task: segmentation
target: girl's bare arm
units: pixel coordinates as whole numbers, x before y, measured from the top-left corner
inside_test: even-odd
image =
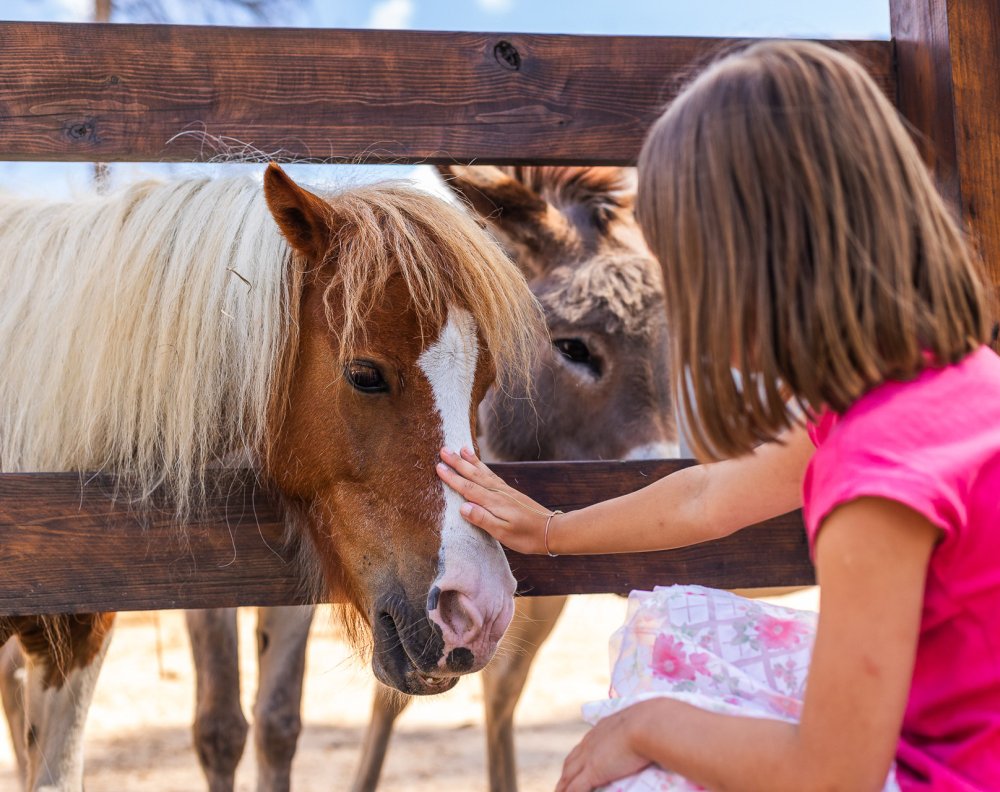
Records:
[[[683,546],[725,536],[741,528],[787,512],[801,505],[802,478],[814,448],[804,428],[797,428],[786,433],[778,442],[766,444],[748,456],[683,469],[634,493],[552,518],[549,528],[548,549],[557,554],[590,554],[657,550]],[[521,553],[545,553],[543,536],[548,510],[504,483],[467,449],[458,454],[444,448],[438,471],[441,478],[468,501],[463,510],[464,517],[509,547]]]

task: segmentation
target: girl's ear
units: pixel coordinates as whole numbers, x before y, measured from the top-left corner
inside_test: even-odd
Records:
[[[544,198],[522,182],[494,166],[450,166],[438,166],[438,170],[447,186],[468,204],[477,215],[510,240],[536,250],[542,247],[552,233],[547,224],[549,205]]]
[[[313,261],[317,261],[325,255],[328,249],[331,230],[331,211],[329,205],[322,199],[296,184],[275,162],[268,165],[263,181],[264,194],[268,207],[282,234],[293,249]]]

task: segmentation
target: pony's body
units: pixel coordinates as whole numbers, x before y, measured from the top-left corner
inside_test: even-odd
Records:
[[[498,544],[460,519],[458,505],[432,470],[442,442],[472,443],[476,410],[494,375],[526,370],[535,312],[534,303],[517,272],[477,227],[438,199],[393,184],[361,188],[321,198],[299,187],[274,166],[261,185],[250,180],[191,180],[139,184],[117,194],[66,204],[0,198],[0,470],[106,470],[118,475],[121,493],[141,508],[152,499],[171,504],[180,520],[201,506],[207,470],[248,461],[282,498],[291,526],[304,535],[326,591],[348,599],[372,631],[373,669],[380,680],[407,693],[437,693],[489,660],[512,614],[513,579]],[[78,790],[82,783],[81,731],[101,660],[111,635],[109,616],[0,620],[0,643],[17,634],[27,656],[27,684],[18,692],[7,679],[2,691],[26,695],[22,754],[28,787]]]
[[[668,385],[667,339],[659,268],[646,249],[631,212],[632,190],[628,174],[618,169],[572,168],[509,169],[456,167],[443,172],[448,185],[493,229],[517,263],[544,307],[548,332],[537,339],[530,397],[524,388],[492,389],[480,409],[480,444],[491,461],[633,458],[677,455],[676,436]],[[259,792],[289,789],[291,763],[301,726],[299,715],[306,644],[312,610],[259,609],[257,629],[261,680],[253,714]],[[188,619],[200,687],[194,730],[200,760],[213,792],[230,792],[249,728],[240,704],[235,611],[190,611]],[[536,650],[550,632],[566,601],[563,597],[518,599],[512,630],[517,645],[496,658],[484,672],[490,787],[495,792],[516,791],[512,715]],[[375,788],[394,720],[409,700],[380,688],[353,789],[364,792]]]

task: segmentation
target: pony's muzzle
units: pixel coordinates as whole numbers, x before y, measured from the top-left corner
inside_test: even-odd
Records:
[[[440,628],[444,644],[444,650],[437,667],[444,672],[467,673],[481,669],[492,659],[501,638],[509,625],[513,615],[512,591],[486,601],[458,588],[442,588],[434,587],[428,599],[428,619]]]
[[[425,695],[443,692],[453,687],[457,680],[457,674],[439,671],[437,664],[445,649],[439,630],[420,612],[411,606],[400,590],[381,597],[376,605],[372,622],[374,649],[372,661],[374,675],[385,684],[409,695]]]

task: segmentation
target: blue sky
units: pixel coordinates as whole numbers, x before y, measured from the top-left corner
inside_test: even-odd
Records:
[[[280,6],[273,22],[289,26],[362,27],[392,27],[451,30],[503,30],[531,32],[735,36],[800,36],[850,38],[887,38],[889,33],[888,0],[279,0]],[[87,21],[93,0],[0,0],[0,18]],[[220,1],[160,0],[171,22],[205,23],[204,6],[214,7],[216,20],[243,24],[250,20],[232,11],[225,11]]]
[[[833,38],[889,38],[888,0],[279,0],[271,24],[300,27],[403,28],[438,30],[505,31],[587,34],[828,37]],[[91,176],[91,166],[83,163],[0,163],[0,189],[57,196],[88,188]],[[89,21],[94,0],[0,0],[0,20]],[[254,22],[216,0],[159,0],[169,22],[196,24],[211,22],[246,24]],[[307,181],[365,180],[386,174],[386,168],[335,166],[297,166],[292,174]],[[141,174],[185,173],[221,167],[200,165],[178,166],[121,164],[113,167],[114,182],[132,179]],[[394,174],[427,178],[427,170],[400,167],[388,169]],[[134,17],[118,21],[148,21]],[[234,166],[223,166],[231,174]]]

